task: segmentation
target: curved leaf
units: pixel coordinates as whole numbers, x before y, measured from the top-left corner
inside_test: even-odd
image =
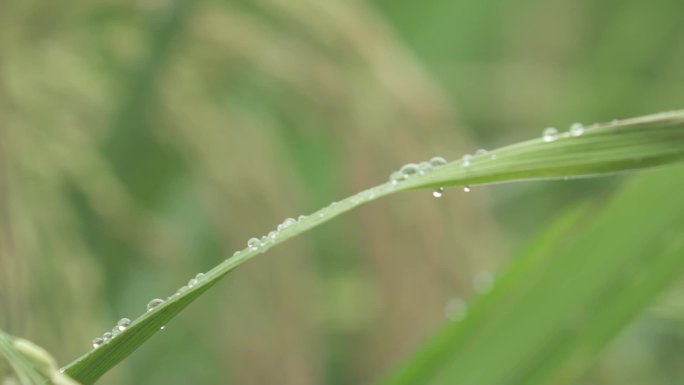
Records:
[[[274,246],[323,223],[349,210],[384,196],[406,190],[447,186],[464,186],[526,180],[559,179],[574,178],[622,172],[668,164],[684,159],[684,111],[670,112],[584,127],[582,134],[577,136],[567,133],[560,134],[551,141],[539,138],[505,147],[464,160],[458,160],[436,168],[429,172],[412,176],[400,182],[388,182],[372,188],[333,204],[301,219],[276,234],[273,238],[265,237],[254,244],[237,253],[209,271],[198,284],[178,295],[173,295],[162,305],[136,319],[126,330],[106,344],[87,353],[64,368],[70,376],[85,384],[90,384],[134,351],[177,314],[225,275],[248,260]]]

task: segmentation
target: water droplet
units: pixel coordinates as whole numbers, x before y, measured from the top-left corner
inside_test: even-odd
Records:
[[[558,132],[556,128],[552,127],[548,127],[544,129],[543,134],[543,141],[546,142],[551,142],[556,140],[558,135]]]
[[[399,171],[394,171],[396,172],[391,173],[389,179],[390,180],[392,184],[396,184],[400,182],[405,179],[405,178],[404,174]]]
[[[153,310],[164,303],[164,300],[163,300],[159,298],[154,298],[156,299],[152,299],[147,305],[147,310],[148,312]]]
[[[240,251],[238,250],[239,251],[235,251],[232,256],[234,257],[238,255],[239,253],[240,255]]]
[[[191,288],[197,285],[198,281],[197,279],[193,278],[189,280],[187,286],[189,288]]]
[[[160,330],[163,330],[161,331],[165,330],[166,326],[164,326],[166,325],[162,326],[161,325]]]
[[[299,217],[298,215],[297,221],[302,221],[306,219],[307,217],[304,215],[300,215]]]
[[[433,197],[438,198],[442,197],[444,190],[443,186],[438,188],[434,189],[432,193]]]
[[[114,337],[112,333],[110,332],[105,332],[103,335],[102,340],[103,338],[104,343],[108,343]]]
[[[111,331],[112,336],[114,337],[118,336],[121,332],[116,325]]]
[[[403,174],[404,178],[410,177],[415,175],[418,173],[419,169],[418,165],[417,165],[413,163],[409,163],[401,167],[402,168],[398,171],[402,174]]]
[[[121,318],[117,323],[116,327],[114,327],[120,331],[124,331],[131,323],[131,320],[127,318]]]
[[[203,280],[205,277],[205,273],[200,273],[202,272],[198,273],[195,277],[195,279],[197,279],[199,281]]]
[[[464,192],[470,192],[471,190],[472,189],[468,186],[464,186],[463,189]]]
[[[428,162],[422,162],[420,163],[419,164],[419,173],[422,174],[427,174],[431,172],[432,170],[432,165]]]
[[[466,316],[467,312],[467,304],[463,300],[459,298],[455,298],[450,300],[445,304],[444,311],[446,318],[452,321],[457,321],[461,320]]]
[[[248,240],[247,245],[250,250],[255,250],[261,246],[262,244],[262,242],[257,238],[253,237]]]
[[[476,156],[481,156],[487,154],[488,151],[484,149],[478,149],[475,153]]]
[[[291,218],[287,218],[281,224],[277,226],[277,230],[280,231],[282,231],[291,226],[295,224],[296,224],[297,221],[295,219]]]
[[[472,280],[473,284],[473,287],[476,292],[481,294],[489,291],[493,288],[494,284],[494,277],[490,272],[486,271],[482,271],[475,274]]]
[[[462,157],[462,166],[465,167],[469,167],[470,165],[472,156],[469,154],[467,154]]]
[[[445,165],[447,162],[444,157],[437,156],[430,159],[429,162],[433,167],[437,167]]]
[[[570,128],[570,132],[571,136],[581,136],[584,132],[584,126],[580,123],[573,123]]]
[[[188,288],[190,287],[183,285],[185,286],[181,286],[177,291],[176,294],[180,295],[181,294],[190,289]]]
[[[101,337],[97,337],[92,340],[92,347],[96,349],[103,345],[105,342]]]

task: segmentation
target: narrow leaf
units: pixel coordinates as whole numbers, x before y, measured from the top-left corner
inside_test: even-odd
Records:
[[[280,231],[273,238],[267,237],[253,242],[253,246],[240,251],[211,270],[193,287],[178,295],[173,295],[162,305],[136,319],[126,330],[106,344],[83,355],[65,368],[68,374],[84,384],[91,384],[115,365],[128,356],[182,310],[225,275],[248,260],[274,246],[323,223],[349,210],[389,194],[412,189],[448,186],[464,186],[526,180],[559,179],[584,177],[622,172],[663,165],[681,160],[684,156],[684,110],[583,127],[582,135],[561,134],[549,141],[539,138],[513,145],[434,168],[429,172],[414,175],[396,183],[390,182],[372,188],[333,204],[301,219]]]

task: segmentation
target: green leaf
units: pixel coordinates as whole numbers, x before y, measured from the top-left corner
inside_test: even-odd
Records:
[[[90,384],[134,351],[184,308],[225,275],[256,255],[263,253],[272,247],[323,223],[351,209],[387,195],[406,190],[432,187],[486,184],[525,180],[574,178],[621,172],[662,165],[681,160],[684,156],[684,110],[588,126],[580,136],[573,136],[568,133],[559,135],[554,141],[546,142],[541,138],[524,142],[472,157],[468,162],[456,161],[396,183],[388,182],[340,201],[307,216],[279,232],[274,239],[268,239],[257,247],[244,249],[206,273],[205,277],[197,285],[178,295],[170,296],[166,302],[153,311],[145,313],[133,322],[130,327],[108,343],[80,357],[65,368],[69,375],[85,384]]]

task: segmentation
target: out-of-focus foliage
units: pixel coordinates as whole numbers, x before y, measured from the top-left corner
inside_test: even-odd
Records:
[[[479,147],[496,146],[536,135],[544,125],[625,117],[681,107],[684,57],[683,3],[673,0],[639,1],[376,1],[259,0],[255,1],[70,1],[57,3],[2,1],[0,16],[0,327],[40,343],[64,363],[87,350],[91,339],[109,329],[119,317],[141,313],[149,299],[171,291],[194,273],[216,265],[254,235],[266,232],[286,217],[307,212],[382,180],[401,163],[440,154],[452,160]],[[427,193],[406,194],[364,208],[255,260],[199,301],[101,383],[348,384],[377,380],[445,322],[444,305],[449,299],[473,297],[472,279],[481,272],[496,271],[513,251],[533,238],[563,207],[584,200],[600,203],[621,178],[605,180],[543,184],[476,190],[469,194],[449,192],[438,202]],[[681,333],[681,296],[674,293],[627,332],[587,378],[594,384],[666,384],[681,366],[676,359],[684,349]]]
[[[3,360],[0,361],[0,379],[3,385],[10,385],[14,384],[23,385],[42,385],[47,383],[57,385],[80,385],[65,374],[58,368],[56,360],[46,351],[42,348],[27,340],[12,337],[0,330],[0,356]]]

